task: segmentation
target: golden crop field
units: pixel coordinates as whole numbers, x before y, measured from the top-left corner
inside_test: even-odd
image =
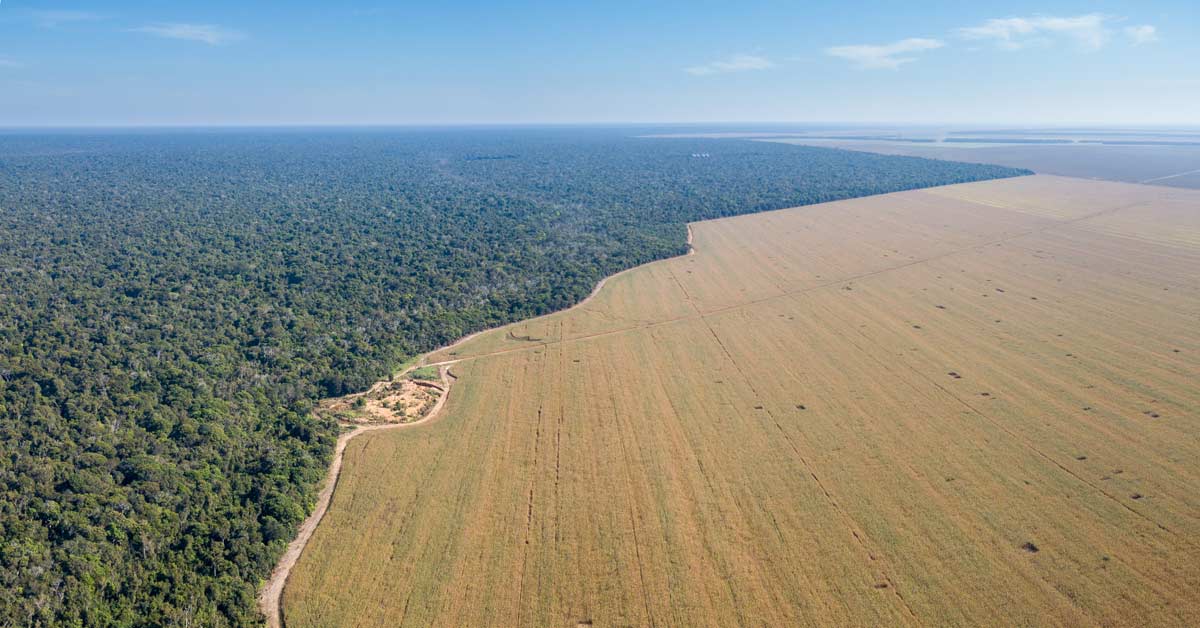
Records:
[[[443,418],[418,429],[376,433],[351,440],[332,505],[287,584],[284,611],[286,626],[607,626],[1200,625],[1200,191],[1037,176],[892,194],[695,224],[695,253],[620,274],[583,307],[484,334],[431,360],[459,360]]]

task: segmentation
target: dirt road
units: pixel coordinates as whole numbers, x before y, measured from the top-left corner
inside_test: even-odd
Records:
[[[449,362],[439,366],[440,377],[445,390],[427,414],[418,420],[406,423],[359,426],[339,436],[335,447],[334,456],[321,489],[315,509],[299,528],[296,538],[291,542],[260,592],[259,607],[267,619],[269,628],[282,628],[282,594],[291,572],[325,514],[331,501],[342,467],[344,451],[350,440],[366,432],[413,428],[433,421],[439,416],[449,396],[451,385],[455,377],[449,370]],[[405,373],[417,366],[408,368]]]
[[[428,414],[416,421],[405,423],[359,426],[339,436],[335,448],[334,457],[326,476],[314,510],[299,528],[296,536],[280,559],[268,580],[264,583],[259,596],[259,608],[267,619],[269,628],[283,628],[282,596],[288,577],[324,516],[329,506],[341,472],[344,451],[350,440],[366,432],[412,428],[429,423],[437,418],[450,394],[452,382],[456,377],[448,370],[450,366],[460,360],[449,360],[427,363],[427,357],[448,350],[468,342],[481,334],[493,330],[487,329],[467,335],[451,344],[437,349],[426,354],[404,373],[423,366],[436,366],[440,368],[441,379],[445,390]],[[639,266],[602,278],[586,298],[568,309],[580,308],[586,305],[596,297],[609,280],[633,271]],[[692,228],[690,223],[687,227],[688,256],[694,254]]]

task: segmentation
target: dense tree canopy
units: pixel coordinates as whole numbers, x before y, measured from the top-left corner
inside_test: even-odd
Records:
[[[254,607],[255,590],[312,504],[314,489],[328,462],[337,428],[310,415],[313,400],[362,389],[410,356],[485,327],[566,307],[584,296],[598,279],[619,269],[682,252],[688,221],[912,188],[1022,174],[1005,168],[733,140],[639,139],[618,130],[530,130],[150,132],[0,135],[0,624],[51,626],[245,625],[261,622]]]

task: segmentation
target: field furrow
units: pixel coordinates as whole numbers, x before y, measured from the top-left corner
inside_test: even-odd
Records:
[[[454,361],[459,378],[441,421],[418,431],[373,434],[352,443],[333,505],[286,589],[286,620],[290,627],[335,625],[624,626],[1027,625],[1186,626],[1200,624],[1200,497],[1200,243],[1194,237],[1200,192],[1037,176],[870,197],[692,225],[696,252],[618,275],[579,308],[494,330],[430,359]]]

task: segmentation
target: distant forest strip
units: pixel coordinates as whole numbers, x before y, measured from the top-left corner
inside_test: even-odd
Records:
[[[1015,169],[738,140],[637,139],[617,129],[526,130],[173,132],[0,135],[0,537],[0,624],[36,626],[236,626],[261,624],[254,602],[257,589],[312,504],[339,428],[310,414],[314,400],[364,389],[409,357],[474,331],[566,307],[583,298],[600,278],[635,265],[685,252],[686,222],[914,188],[1027,174]]]

